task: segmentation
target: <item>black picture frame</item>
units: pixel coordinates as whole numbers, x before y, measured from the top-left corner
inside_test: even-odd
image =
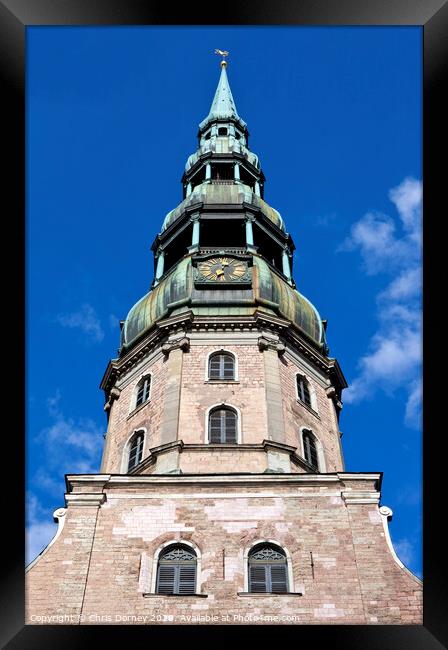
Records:
[[[0,67],[4,91],[2,95],[5,166],[2,197],[8,206],[3,215],[4,252],[3,291],[6,310],[2,354],[9,352],[11,359],[6,362],[2,395],[4,402],[4,457],[6,461],[3,470],[3,576],[1,590],[1,643],[6,648],[74,648],[111,639],[115,643],[142,640],[146,642],[183,640],[227,643],[235,638],[252,644],[260,633],[265,641],[277,643],[280,639],[303,645],[310,642],[360,650],[399,648],[433,650],[444,647],[448,640],[447,591],[445,537],[443,533],[444,456],[439,447],[443,435],[444,376],[437,371],[443,362],[445,338],[443,329],[443,293],[437,289],[443,275],[446,252],[442,234],[446,160],[443,156],[444,117],[448,114],[442,75],[448,67],[448,5],[445,0],[285,0],[278,2],[244,0],[237,5],[190,3],[171,5],[143,0],[0,0]],[[21,432],[25,424],[23,397],[26,377],[24,345],[26,328],[23,293],[20,288],[25,286],[25,132],[25,29],[33,25],[87,25],[93,25],[377,25],[419,25],[423,27],[424,47],[424,230],[424,381],[425,391],[423,460],[424,478],[424,618],[423,626],[347,626],[337,625],[267,626],[255,628],[250,626],[165,626],[24,626],[24,472],[25,444]],[[12,425],[6,425],[5,417],[12,415]]]

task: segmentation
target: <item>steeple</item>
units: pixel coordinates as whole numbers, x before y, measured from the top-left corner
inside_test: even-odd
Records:
[[[211,107],[208,116],[198,125],[202,132],[211,122],[219,120],[233,120],[239,123],[242,128],[246,128],[246,123],[239,117],[230,87],[226,71],[227,63],[224,59],[221,63],[221,74]]]

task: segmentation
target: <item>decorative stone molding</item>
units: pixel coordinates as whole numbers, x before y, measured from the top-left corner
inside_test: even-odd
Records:
[[[260,351],[271,350],[277,351],[279,354],[283,354],[285,351],[285,346],[277,341],[262,336],[258,340],[258,346]]]
[[[110,391],[108,400],[104,406],[104,410],[106,411],[110,410],[114,401],[119,399],[121,392],[121,390],[115,387],[110,390]]]
[[[54,522],[58,524],[58,529],[57,527],[56,533],[49,543],[33,561],[26,567],[25,572],[28,572],[42,557],[55,542],[61,534],[64,526],[67,512],[67,508],[62,507],[54,510],[53,516]]]
[[[71,493],[69,494],[65,494],[65,499],[67,506],[100,506],[107,501],[106,493]]]
[[[343,405],[341,401],[339,399],[337,395],[336,389],[335,387],[331,385],[325,389],[328,398],[333,400],[334,403],[336,408],[340,411],[341,410]]]
[[[176,349],[180,349],[185,352],[189,350],[190,346],[190,341],[188,337],[184,336],[177,339],[174,339],[166,343],[162,347],[162,352],[168,356],[170,352]]]
[[[325,389],[325,393],[326,392],[328,398],[332,398],[336,396],[336,390],[334,386],[330,386]]]
[[[409,570],[401,561],[397,555],[392,543],[390,535],[388,523],[392,520],[393,514],[392,509],[386,506],[382,506],[378,509],[381,516],[386,542],[395,562],[411,576],[415,580],[421,585],[422,581]]]
[[[341,493],[342,499],[345,501],[346,505],[363,504],[378,504],[380,497],[380,492],[376,492],[365,490],[350,490],[344,491],[344,489]]]

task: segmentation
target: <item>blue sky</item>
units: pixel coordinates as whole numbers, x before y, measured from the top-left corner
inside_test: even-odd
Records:
[[[422,30],[418,27],[103,27],[30,27],[27,31],[27,555],[31,560],[53,537],[52,511],[64,504],[64,473],[98,472],[106,420],[99,383],[109,359],[118,355],[119,321],[150,286],[153,264],[149,248],[166,214],[182,200],[180,179],[188,155],[196,150],[197,125],[208,113],[220,72],[214,48],[230,50],[228,76],[239,114],[249,125],[251,149],[259,155],[266,178],[265,200],[280,211],[295,242],[294,276],[299,290],[311,300],[328,323],[329,354],[337,358],[351,387],[345,392],[340,424],[347,471],[384,471],[382,502],[395,512],[390,531],[400,559],[421,576],[421,468],[422,464],[420,307]]]

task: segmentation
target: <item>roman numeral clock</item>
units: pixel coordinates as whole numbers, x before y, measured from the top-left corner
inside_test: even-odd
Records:
[[[251,284],[252,277],[248,259],[240,257],[225,255],[214,255],[195,259],[196,263],[194,269],[194,277],[196,285],[209,284],[221,285],[246,284]]]

